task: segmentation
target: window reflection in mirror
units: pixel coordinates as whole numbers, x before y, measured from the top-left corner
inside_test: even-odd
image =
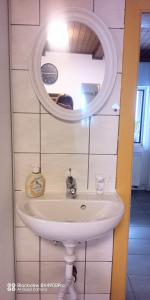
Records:
[[[53,22],[47,27],[47,40],[44,47],[41,59],[41,74],[44,86],[47,92],[50,96],[50,101],[54,101],[63,108],[77,110],[84,109],[86,110],[87,105],[92,101],[100,91],[103,82],[105,69],[105,65],[104,52],[100,41],[95,33],[85,24],[74,21],[66,23],[60,19],[59,22]]]

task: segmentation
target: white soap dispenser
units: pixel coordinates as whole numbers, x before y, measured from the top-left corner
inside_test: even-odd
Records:
[[[39,197],[43,195],[45,191],[45,179],[43,175],[42,176],[41,171],[39,167],[34,167],[32,173],[27,177],[25,185],[25,191],[27,195],[27,196],[32,197]]]

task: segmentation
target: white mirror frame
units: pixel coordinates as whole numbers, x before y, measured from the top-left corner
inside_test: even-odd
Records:
[[[77,121],[84,118],[88,117],[99,112],[107,101],[112,91],[115,82],[117,71],[117,60],[116,49],[111,34],[109,30],[103,22],[93,13],[87,10],[79,8],[69,8],[71,9],[66,9],[56,14],[57,18],[62,16],[68,21],[77,21],[83,23],[89,27],[94,31],[101,42],[103,49],[105,57],[105,72],[103,82],[100,91],[87,107],[87,110],[79,110],[73,111],[65,109],[56,104],[52,101],[47,93],[42,80],[41,73],[41,59],[42,53],[46,40],[46,26],[48,22],[41,28],[38,34],[34,44],[30,61],[29,71],[33,87],[38,98],[41,103],[45,108],[49,112],[56,117],[63,120],[70,121]]]

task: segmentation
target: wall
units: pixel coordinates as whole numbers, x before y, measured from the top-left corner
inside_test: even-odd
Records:
[[[14,261],[13,228],[13,216],[12,185],[12,168],[11,145],[11,125],[10,102],[10,96],[9,73],[9,56],[8,33],[8,8],[6,0],[0,0],[0,138],[1,142],[0,147],[0,167],[1,171],[0,178],[0,222],[1,226],[0,235],[0,299],[14,300],[14,292],[7,292],[7,284],[10,282],[14,283]]]
[[[14,175],[14,181],[15,201],[19,197],[24,190],[24,186],[26,177],[32,170],[32,165],[41,165],[43,174],[45,175],[47,183],[47,190],[54,190],[65,191],[65,180],[69,166],[73,169],[73,175],[76,177],[79,191],[84,190],[95,190],[95,173],[103,173],[106,178],[105,191],[114,191],[115,187],[116,173],[117,151],[118,127],[119,117],[117,113],[112,110],[112,103],[120,103],[120,86],[122,70],[122,60],[124,17],[124,0],[103,1],[95,0],[76,0],[55,1],[41,0],[39,6],[39,1],[29,0],[11,0],[11,48],[12,70],[11,74],[12,94],[13,127]],[[83,7],[92,11],[102,19],[110,29],[116,46],[118,59],[118,71],[115,85],[109,100],[101,112],[93,117],[83,121],[75,123],[68,123],[57,120],[45,111],[38,102],[31,86],[28,70],[28,61],[33,43],[40,27],[45,21],[45,19],[52,10],[62,6],[74,6]],[[63,247],[55,246],[51,243],[37,237],[29,230],[24,225],[16,215],[16,272],[17,282],[60,282],[64,276]],[[78,280],[76,284],[80,299],[84,299],[83,294],[85,294],[85,300],[91,299],[94,300],[108,300],[110,295],[111,285],[112,252],[113,244],[113,233],[110,232],[99,240],[86,243],[80,246],[77,253],[77,258]],[[53,300],[57,299],[57,288],[48,291],[51,295],[40,293],[27,295],[24,293],[17,295],[17,300]]]
[[[149,147],[149,135],[146,133],[150,130],[148,126],[147,121],[149,118],[147,115],[148,111],[149,111],[148,106],[149,108],[149,98],[150,78],[150,63],[148,62],[142,62],[140,63],[139,64],[138,85],[139,86],[145,87],[145,91],[146,97],[145,95],[146,110],[146,114],[144,114],[145,119],[144,120],[143,129],[144,127],[142,146],[136,145],[134,146],[134,150],[133,171],[133,185],[138,186],[139,189],[148,189],[148,180],[149,176],[148,159],[149,153],[148,155],[147,151]]]
[[[141,86],[150,86],[150,63],[148,62],[143,62],[139,64],[139,72],[138,85]]]

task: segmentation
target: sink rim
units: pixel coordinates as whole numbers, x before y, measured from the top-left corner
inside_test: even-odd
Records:
[[[62,201],[66,203],[69,201],[73,201],[70,203],[78,203],[79,200],[81,203],[86,202],[91,204],[95,202],[97,203],[104,202],[108,202],[115,203],[119,204],[119,208],[117,211],[117,213],[110,217],[103,218],[90,221],[80,222],[79,221],[75,222],[69,222],[55,221],[47,219],[42,219],[42,218],[27,214],[27,211],[24,211],[24,204],[26,203],[38,201],[44,201],[43,197],[33,198],[28,198],[23,192],[21,198],[21,195],[16,204],[16,209],[23,222],[37,235],[50,241],[54,240],[63,242],[64,243],[77,243],[99,238],[107,232],[114,229],[118,224],[122,218],[124,211],[124,204],[120,196],[116,193],[109,193],[110,199],[104,200],[107,198],[96,200],[90,200],[70,199],[62,200],[58,199],[58,201],[53,199],[53,202],[57,202]],[[104,195],[108,198],[108,193]],[[54,195],[58,195],[57,193]]]
[[[32,198],[28,198],[23,192],[22,194],[24,197],[24,199],[19,199],[16,204],[16,209],[19,215],[22,214],[29,217],[29,218],[33,218],[37,219],[41,221],[52,223],[59,223],[74,224],[91,223],[98,222],[110,219],[112,219],[112,220],[118,216],[118,217],[123,215],[124,213],[124,204],[118,193],[109,193],[105,194],[105,197],[110,196],[117,196],[118,199],[112,199],[114,200],[100,198],[92,200],[88,199],[81,200],[80,198],[75,199],[71,199],[65,198],[52,200],[46,198],[54,195],[58,197],[58,193],[52,194],[46,194],[46,197],[40,196],[42,197]],[[113,216],[105,217],[101,218],[101,217],[94,219],[94,218],[88,221],[71,221],[73,220],[67,221],[55,220],[51,220],[45,217],[36,216],[29,211],[25,210],[24,205],[27,203],[33,202],[34,204],[35,200],[37,202],[50,202],[57,203],[59,202],[67,204],[67,202],[71,203],[70,200],[73,203],[79,203],[80,201],[80,205],[84,205],[88,203],[92,204],[97,203],[115,203],[119,205],[119,209],[117,206],[117,212],[115,209]],[[96,194],[92,194],[93,197]]]

